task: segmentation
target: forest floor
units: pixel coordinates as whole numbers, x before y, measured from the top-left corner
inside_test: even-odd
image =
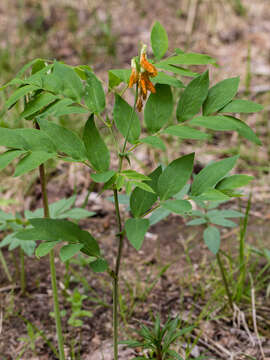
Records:
[[[128,339],[141,324],[151,325],[154,315],[160,312],[163,323],[170,316],[179,316],[183,327],[193,325],[194,329],[181,343],[177,349],[184,359],[185,350],[190,349],[190,360],[200,356],[213,360],[270,359],[270,260],[260,255],[260,251],[269,246],[270,192],[269,158],[270,154],[270,84],[270,5],[268,0],[221,1],[205,0],[198,1],[148,0],[106,0],[101,4],[94,0],[77,2],[63,0],[56,6],[54,2],[29,0],[24,2],[2,1],[0,5],[0,84],[9,80],[23,64],[35,57],[57,58],[72,64],[91,64],[101,78],[106,79],[106,70],[113,68],[129,67],[131,57],[136,55],[139,41],[149,43],[150,28],[155,20],[159,20],[168,31],[171,54],[176,46],[188,51],[207,53],[216,58],[220,67],[211,69],[210,74],[213,82],[229,77],[240,75],[240,92],[250,99],[261,103],[266,107],[262,113],[244,118],[264,143],[260,149],[232,134],[219,135],[196,150],[202,166],[214,159],[239,152],[238,170],[255,176],[252,186],[241,200],[231,202],[230,206],[245,213],[249,191],[252,191],[252,203],[245,240],[248,254],[248,272],[253,280],[254,288],[247,277],[245,296],[232,312],[229,308],[216,261],[202,242],[202,227],[192,228],[185,226],[186,220],[172,215],[151,227],[141,250],[137,253],[125,243],[121,274],[120,339]],[[56,344],[48,259],[26,258],[27,290],[25,295],[21,295],[19,283],[10,285],[1,270],[0,274],[0,360],[56,359],[49,344]],[[62,318],[68,359],[96,360],[112,360],[112,302],[110,278],[106,275],[93,274],[85,264],[83,258],[75,258],[67,267],[57,259],[57,274],[61,291],[60,298],[61,309],[66,310]],[[90,230],[100,241],[101,247],[111,263],[115,255],[115,241],[116,222],[112,204],[107,198],[112,195],[106,192],[97,197],[99,188],[95,188],[86,209],[96,212],[96,216],[81,222],[82,227]],[[8,171],[0,176],[0,198],[6,200],[3,210],[19,211],[41,207],[40,185],[36,174],[19,179],[6,176],[12,174]],[[48,189],[50,203],[71,195],[76,187],[78,206],[82,204],[89,185],[86,172],[73,164],[67,169],[65,164],[59,163],[56,173],[50,174]],[[241,226],[222,232],[222,251],[228,255],[223,258],[233,287],[237,280],[237,251]],[[87,296],[83,303],[83,309],[91,311],[93,316],[83,319],[83,326],[76,328],[67,323],[71,313],[70,298],[77,288]],[[18,277],[18,254],[4,249],[3,253],[14,278]],[[137,151],[136,156],[141,161],[145,160],[152,164],[157,155],[155,151]],[[121,346],[120,360],[129,360],[136,356],[136,351]],[[166,158],[171,161],[179,152],[179,144],[173,144]],[[0,115],[0,125],[17,120]],[[26,327],[30,322],[34,327],[32,340]],[[194,148],[194,143],[183,143],[186,152]],[[127,213],[126,207],[122,205],[123,215]],[[255,290],[255,302],[250,294]],[[260,337],[256,334],[255,319]]]

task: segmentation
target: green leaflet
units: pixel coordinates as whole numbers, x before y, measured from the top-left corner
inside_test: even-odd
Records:
[[[102,113],[105,108],[105,95],[101,82],[95,75],[95,74],[87,70],[85,71],[86,77],[85,95],[84,97],[85,103],[91,112],[93,112],[96,114]]]
[[[186,155],[175,160],[168,165],[160,176],[158,182],[158,194],[161,200],[166,200],[177,193],[182,189],[189,179],[192,173],[194,157],[194,153]]]
[[[61,261],[65,262],[67,261],[75,255],[80,252],[84,245],[82,244],[70,244],[63,246],[60,250],[59,256],[60,256]]]
[[[173,110],[173,99],[171,89],[169,85],[159,84],[156,87],[156,93],[150,95],[146,103],[144,111],[144,120],[148,131],[152,133],[157,131],[161,129],[169,120],[172,114]]]
[[[39,119],[38,122],[42,131],[44,131],[50,138],[56,148],[58,152],[64,153],[74,159],[79,160],[86,160],[86,152],[85,147],[83,141],[79,138],[77,134],[65,128],[50,121],[43,119]]]
[[[24,174],[33,170],[50,159],[54,157],[56,157],[57,153],[50,153],[42,151],[36,151],[28,153],[24,158],[20,160],[16,167],[16,169],[14,175],[15,177],[20,176]]]
[[[209,56],[204,54],[194,53],[184,53],[174,56],[170,57],[164,60],[157,64],[156,65],[162,64],[179,65],[198,65],[215,64],[216,60]]]
[[[27,141],[20,135],[12,129],[5,128],[1,127],[0,130],[0,146],[2,146],[15,149],[29,149]]]
[[[36,218],[30,219],[30,223],[34,228],[32,229],[24,230],[17,233],[17,238],[24,240],[43,240],[53,242],[61,240],[62,241],[67,241],[73,244],[77,243],[83,244],[81,251],[90,256],[99,257],[100,253],[99,247],[97,241],[93,238],[91,234],[85,231],[81,230],[78,225],[69,221],[60,219]]]
[[[94,174],[92,172],[91,176],[94,181],[100,183],[104,183],[111,179],[116,173],[116,172],[112,170],[108,170],[108,171],[100,173]]]
[[[21,87],[14,91],[10,97],[8,99],[5,104],[6,107],[9,108],[14,104],[22,97],[29,93],[30,92],[38,90],[39,88],[35,86],[31,85],[28,85]]]
[[[85,146],[88,160],[96,171],[100,172],[104,172],[108,170],[110,165],[110,154],[108,149],[106,145],[100,135],[94,121],[94,116],[93,114],[89,117],[85,126],[83,135],[83,139]]]
[[[74,70],[79,76],[82,80],[86,80],[87,76],[86,75],[86,71],[90,71],[90,72],[94,70],[89,66],[87,65],[77,65],[79,66],[74,66],[73,68]]]
[[[162,58],[164,56],[168,49],[168,37],[166,31],[162,25],[157,21],[156,21],[152,29],[151,34],[151,45],[153,52],[155,56],[158,60]]]
[[[220,246],[220,234],[219,230],[215,227],[209,226],[204,231],[203,235],[204,241],[206,245],[212,253],[216,255],[218,253]]]
[[[210,136],[207,134],[187,126],[184,126],[180,124],[178,125],[174,125],[169,127],[162,131],[162,133],[170,134],[171,135],[176,136],[182,139],[187,139],[204,140],[209,138]]]
[[[73,208],[69,210],[58,216],[59,219],[64,219],[71,218],[69,219],[79,220],[87,218],[92,216],[96,214],[95,213],[82,208]]]
[[[46,61],[45,59],[37,58],[33,60],[32,60],[24,65],[19,71],[16,75],[16,77],[18,77],[22,76],[23,73],[27,71],[30,67],[35,65],[38,62],[42,61]]]
[[[183,122],[191,118],[199,112],[203,103],[207,97],[209,85],[209,74],[208,69],[206,72],[199,76],[193,79],[187,86],[181,96],[178,103],[176,115],[179,122]]]
[[[219,215],[215,216],[210,216],[208,215],[209,222],[212,224],[218,225],[220,226],[227,227],[231,228],[236,227],[236,223],[233,222],[233,221],[226,219],[223,217]]]
[[[55,102],[49,105],[39,116],[39,118],[46,118],[48,115],[58,117],[65,115],[74,114],[85,114],[90,112],[86,109],[80,106],[75,105],[71,105],[74,103],[72,99],[65,98],[67,99],[62,99]]]
[[[37,130],[38,129],[24,128],[21,128],[17,129],[13,129],[14,134],[18,134],[20,136],[26,141],[27,145],[24,150],[39,151],[56,152],[56,147],[55,145],[49,136],[43,131]]]
[[[209,164],[197,174],[193,182],[191,190],[191,195],[196,196],[203,194],[207,190],[214,187],[221,179],[227,175],[229,171],[233,168],[239,156],[234,156],[215,162]]]
[[[137,172],[133,170],[129,169],[130,170],[123,170],[121,173],[121,175],[123,175],[127,178],[132,180],[141,181],[146,181],[151,179],[147,176],[143,174]]]
[[[48,241],[50,242],[46,242],[40,243],[36,249],[35,253],[36,257],[40,258],[41,257],[45,256],[61,241]]]
[[[106,260],[102,258],[99,258],[92,262],[91,261],[89,265],[93,271],[97,273],[105,272],[108,268],[108,264]]]
[[[13,160],[21,155],[25,154],[25,151],[21,150],[10,150],[5,152],[1,154],[0,155],[0,170],[4,169],[4,168],[10,164]]]
[[[236,78],[232,78],[226,79],[218,83],[209,89],[208,95],[203,106],[203,115],[210,115],[224,107],[225,105],[229,103],[236,94],[238,89],[239,83],[239,77],[234,77]]]
[[[253,180],[255,178],[252,176],[250,176],[242,174],[237,174],[230,176],[223,179],[217,184],[216,188],[220,190],[227,189],[233,189],[245,186],[249,184],[249,182]]]
[[[76,101],[76,102],[80,102],[84,92],[83,86],[80,78],[72,67],[66,65],[56,61],[54,64],[54,67],[53,74],[60,78],[60,80],[62,83],[62,91],[64,95]]]
[[[251,101],[239,99],[235,99],[237,100],[233,100],[220,110],[220,112],[225,113],[223,112],[236,113],[252,113],[257,112],[263,110],[263,106],[257,103]]]
[[[54,73],[47,73],[41,75],[42,87],[44,89],[47,91],[52,92],[56,94],[61,94],[61,90],[62,91],[64,86],[61,78]]]
[[[203,201],[228,201],[230,198],[230,196],[226,194],[223,193],[223,192],[216,189],[211,189],[211,188],[206,190],[196,198],[198,199],[196,200]]]
[[[154,85],[157,84],[164,84],[172,86],[178,88],[185,88],[185,85],[179,80],[174,77],[167,74],[163,72],[159,71],[156,77],[151,78],[151,80]]]
[[[149,227],[149,219],[131,218],[126,221],[125,226],[126,234],[128,239],[131,244],[136,250],[140,249],[143,243],[144,237]]]
[[[185,214],[191,211],[192,209],[192,207],[189,201],[185,200],[178,200],[172,199],[174,200],[168,200],[162,203],[162,207],[172,212],[179,214]]]
[[[198,76],[199,74],[195,72],[193,72],[187,69],[177,66],[171,65],[165,62],[159,62],[161,63],[154,64],[158,69],[162,69],[182,76],[193,77]]]
[[[42,68],[38,71],[34,73],[32,71],[32,75],[25,79],[24,78],[24,83],[27,84],[38,86],[38,87],[43,88],[44,82],[44,76],[45,76],[49,75],[49,71],[51,71],[53,67],[53,63]]]
[[[21,113],[21,117],[28,118],[33,115],[40,111],[41,111],[47,106],[58,99],[58,97],[50,93],[45,92],[42,92],[42,93],[36,96],[26,104],[26,105],[23,112]]]
[[[144,214],[147,210],[149,210],[156,201],[157,199],[157,194],[149,192],[140,188],[136,187],[131,194],[130,199],[130,206],[132,213],[134,217],[139,217]],[[156,192],[157,188],[157,185],[158,179],[160,175],[162,172],[161,166],[158,167],[158,168],[154,170],[151,174],[148,175],[151,180],[152,181],[147,181],[147,184],[152,187]]]
[[[230,131],[234,130],[238,132],[240,136],[244,137],[250,141],[258,145],[261,145],[261,142],[251,128],[239,119],[235,118],[231,116],[224,116],[218,115],[216,116],[199,116],[191,120],[190,123],[191,125],[195,125],[218,131]]]
[[[131,73],[131,69],[111,69],[113,70],[109,70],[108,74],[109,80],[109,88],[111,89],[116,86],[117,86],[122,82],[128,84]]]
[[[145,143],[154,147],[165,151],[166,149],[166,147],[164,143],[159,137],[155,136],[150,136],[143,138],[139,139],[140,144],[141,143]]]
[[[115,94],[115,102],[113,112],[113,117],[117,128],[124,137],[128,136],[128,141],[133,144],[137,141],[140,135],[141,130],[140,121],[138,116],[131,106],[123,99],[117,94]],[[129,125],[130,123],[131,121],[131,125]]]
[[[78,238],[79,242],[83,244],[85,246],[80,251],[89,256],[93,256],[98,257],[100,256],[100,250],[98,244],[96,240],[89,232],[85,231],[81,231]]]

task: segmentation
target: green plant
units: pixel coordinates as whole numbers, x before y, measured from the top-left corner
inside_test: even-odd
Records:
[[[10,109],[23,98],[25,103],[20,117],[34,122],[36,129],[25,128],[13,129],[1,127],[0,144],[8,149],[0,156],[0,167],[4,168],[18,157],[14,176],[20,176],[39,167],[43,199],[43,216],[28,219],[31,227],[18,232],[16,236],[22,240],[44,241],[37,248],[36,253],[39,257],[49,254],[51,270],[60,359],[64,360],[63,337],[61,327],[54,260],[54,247],[61,244],[60,257],[65,262],[80,252],[89,257],[91,269],[97,273],[107,271],[111,278],[113,286],[113,304],[114,360],[118,360],[118,327],[119,281],[123,247],[126,238],[137,251],[141,248],[146,232],[151,225],[172,212],[182,216],[191,214],[192,206],[191,200],[199,202],[228,200],[238,195],[234,190],[241,179],[248,183],[252,178],[242,175],[227,176],[235,166],[238,156],[229,157],[208,165],[196,176],[191,187],[189,184],[193,169],[195,153],[186,154],[175,159],[166,166],[158,166],[152,171],[146,167],[147,176],[133,169],[132,156],[138,146],[148,146],[164,150],[168,137],[175,136],[180,142],[186,139],[201,141],[211,140],[211,131],[236,131],[241,136],[259,145],[260,141],[250,127],[233,114],[260,111],[262,107],[254,102],[234,98],[238,91],[239,78],[226,79],[209,88],[209,70],[201,74],[190,71],[187,67],[191,65],[215,65],[215,59],[203,54],[185,53],[178,48],[171,57],[164,58],[168,48],[168,37],[162,25],[156,21],[151,32],[151,43],[154,57],[152,61],[147,59],[146,46],[142,45],[138,55],[131,60],[131,69],[113,69],[108,72],[109,79],[108,90],[114,94],[115,100],[112,112],[106,106],[106,98],[103,85],[89,66],[82,65],[73,67],[57,61],[37,59],[25,65],[15,78],[1,88],[16,86],[6,103],[6,108]],[[112,191],[117,223],[117,253],[114,264],[108,264],[95,238],[74,222],[52,217],[48,202],[45,168],[44,164],[50,159],[80,163],[88,168],[92,182],[103,184],[102,191]],[[82,137],[67,128],[55,123],[54,119],[69,114],[79,114],[87,117]],[[124,192],[129,201],[131,215],[124,222],[119,205],[119,192]],[[110,168],[111,155],[105,140],[109,134],[114,143],[118,158],[118,168]],[[124,95],[128,88],[135,87],[133,106],[125,100]],[[143,133],[139,115],[146,100],[143,115],[147,135],[142,137]],[[181,92],[174,115],[173,88]],[[178,76],[193,77],[186,86]],[[196,127],[211,130],[206,132]]]
[[[229,209],[218,209],[218,206],[225,202],[214,202],[210,203],[198,202],[198,204],[203,210],[193,210],[191,215],[195,218],[186,224],[190,226],[204,225],[205,227],[203,234],[203,238],[206,245],[209,249],[216,257],[228,299],[229,304],[233,312],[234,311],[233,300],[240,301],[246,276],[245,241],[244,241],[247,224],[247,220],[250,207],[250,199],[249,201],[245,215],[238,211]],[[228,283],[226,271],[223,265],[220,253],[221,239],[220,229],[216,226],[222,227],[233,228],[238,225],[232,220],[229,220],[232,219],[244,218],[243,226],[240,232],[239,247],[239,259],[238,266],[239,270],[238,285],[231,294],[232,285]],[[225,184],[229,182],[232,190],[246,185],[252,178],[252,177],[244,175],[231,175],[233,176],[225,177],[217,186],[217,188],[221,188]],[[241,196],[238,190],[237,196]]]
[[[21,359],[21,357],[29,347],[36,355],[35,347],[36,349],[36,341],[39,339],[40,335],[39,333],[35,332],[31,324],[32,323],[27,323],[26,327],[27,329],[27,336],[19,337],[18,340],[25,345],[23,345],[23,348],[16,359]]]
[[[68,300],[71,304],[71,307],[72,313],[68,321],[68,324],[75,327],[79,327],[83,325],[83,321],[79,318],[84,317],[92,317],[93,314],[90,311],[82,309],[83,304],[83,300],[84,300],[88,297],[85,295],[81,294],[79,290],[75,289],[72,294],[72,295],[67,298],[67,302]]]
[[[183,360],[183,357],[176,351],[173,348],[179,340],[180,338],[189,333],[193,330],[193,327],[187,327],[180,330],[179,328],[180,324],[180,320],[177,318],[174,319],[170,318],[166,322],[162,327],[159,315],[157,315],[154,323],[152,327],[149,327],[143,324],[138,332],[137,330],[138,335],[143,339],[140,341],[136,341],[132,340],[126,341],[122,341],[121,343],[133,348],[139,348],[147,351],[147,355],[136,356],[133,360],[153,359],[158,360]]]
[[[25,261],[24,254],[27,254],[28,256],[32,256],[34,252],[35,246],[36,246],[35,241],[29,240],[31,241],[23,241],[15,237],[17,232],[23,230],[25,226],[25,222],[21,215],[17,212],[15,215],[6,213],[2,211],[0,216],[2,225],[1,228],[1,232],[9,232],[9,234],[3,238],[3,239],[0,243],[0,249],[8,245],[9,252],[19,247],[20,253],[19,251],[20,257],[20,278],[21,292],[25,294],[26,284]]]
[[[192,211],[192,216],[195,218],[187,223],[188,226],[195,226],[204,224],[205,228],[203,234],[203,238],[206,245],[212,253],[216,256],[217,262],[221,272],[222,278],[227,295],[230,306],[233,312],[233,299],[229,287],[226,274],[221,258],[220,253],[221,237],[219,228],[217,226],[227,227],[232,228],[236,226],[236,223],[228,219],[235,218],[240,218],[245,216],[238,211],[226,209],[224,210],[216,209],[221,202],[215,202],[211,203],[207,202],[199,202],[199,204],[202,208],[203,211],[199,210]],[[238,183],[239,187],[243,185],[239,184]]]
[[[7,233],[9,234],[4,237],[0,243],[0,249],[7,246],[10,252],[19,247],[20,249],[20,280],[22,293],[25,293],[26,283],[26,278],[24,254],[31,256],[34,254],[36,246],[36,242],[32,240],[22,240],[16,235],[23,230],[31,228],[30,221],[32,219],[43,217],[43,208],[39,208],[34,211],[25,210],[22,217],[18,212],[14,215],[0,210],[0,220],[1,228],[0,232]],[[67,199],[62,199],[49,205],[49,209],[51,213],[52,218],[59,219],[66,219],[68,218],[76,220],[80,220],[94,215],[95,213],[81,208],[73,207],[76,200],[76,196],[73,196]],[[36,257],[43,256],[42,247],[39,247],[36,253]],[[63,257],[61,253],[59,257]]]
[[[16,314],[19,318],[23,320],[26,325],[27,331],[27,335],[29,336],[19,337],[18,340],[24,344],[23,348],[19,355],[18,360],[22,358],[21,357],[24,353],[26,351],[30,348],[34,353],[36,353],[35,349],[36,347],[35,342],[41,337],[51,350],[56,357],[58,357],[58,354],[56,349],[49,340],[44,333],[44,332],[39,329],[33,324],[28,320],[18,313],[19,314]]]

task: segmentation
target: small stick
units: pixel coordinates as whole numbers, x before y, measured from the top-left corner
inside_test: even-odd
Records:
[[[261,354],[263,360],[266,360],[265,355],[263,350],[261,340],[258,331],[256,317],[256,312],[255,295],[255,291],[251,274],[249,274],[250,278],[251,286],[251,291],[252,309],[252,315],[254,331],[258,341],[259,347]]]
[[[0,288],[0,292],[3,292],[15,289],[20,288],[20,286],[15,284],[16,285],[11,285]]]
[[[193,30],[195,20],[196,16],[197,8],[198,4],[198,0],[190,0],[189,4],[188,17],[185,31],[187,35],[188,39],[188,43]]]
[[[0,249],[0,260],[2,264],[2,266],[7,277],[10,282],[12,282],[12,278],[9,271],[7,264],[3,255],[2,251]]]

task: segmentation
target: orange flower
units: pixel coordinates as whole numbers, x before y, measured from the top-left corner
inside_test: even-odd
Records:
[[[140,63],[143,68],[149,75],[149,76],[153,77],[157,76],[157,68],[156,70],[155,66],[148,62],[145,52],[141,54]]]
[[[147,90],[148,90],[152,93],[156,93],[156,90],[153,84],[150,80],[147,72],[146,75],[143,77],[145,77],[145,81]],[[145,74],[144,72],[143,74]]]
[[[129,88],[133,88],[131,87],[138,82],[139,74],[138,75],[136,64],[134,59],[132,59],[131,64],[132,71],[129,81]]]
[[[146,45],[143,45],[140,56],[140,71],[138,72],[136,64],[135,59],[132,59],[131,66],[132,70],[128,86],[131,88],[134,84],[138,84],[139,92],[137,101],[136,106],[138,111],[141,112],[143,105],[143,100],[146,100],[148,89],[152,93],[156,93],[155,88],[149,77],[153,77],[157,76],[158,72],[154,65],[148,62],[146,54]]]
[[[145,96],[146,98],[147,94],[147,75],[144,71],[143,73],[140,73],[139,80],[139,87],[144,97]]]

